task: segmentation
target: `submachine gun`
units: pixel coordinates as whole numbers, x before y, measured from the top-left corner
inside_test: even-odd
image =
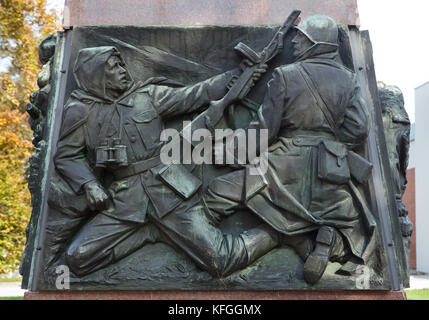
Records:
[[[200,128],[208,128],[211,132],[221,119],[224,113],[225,108],[234,102],[242,99],[248,94],[254,83],[252,78],[255,71],[265,64],[266,64],[281,52],[284,46],[284,38],[289,31],[293,28],[301,12],[300,10],[294,10],[288,17],[283,25],[279,29],[266,47],[258,54],[244,43],[238,43],[234,49],[238,51],[244,58],[240,65],[244,71],[237,77],[235,77],[229,85],[229,90],[225,96],[219,100],[211,102],[209,108],[202,113],[189,124],[190,128],[185,128],[182,132],[190,129],[190,132]],[[245,64],[246,59],[251,61],[253,65],[249,66]]]

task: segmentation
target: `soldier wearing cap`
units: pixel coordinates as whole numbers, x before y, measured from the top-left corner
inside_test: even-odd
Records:
[[[255,246],[255,242],[270,249],[275,245],[276,234],[263,225],[240,235],[224,235],[210,215],[200,203],[200,198],[197,192],[199,185],[194,176],[180,165],[169,167],[175,177],[172,182],[174,187],[162,178],[165,167],[160,160],[160,154],[163,143],[160,139],[165,119],[201,109],[211,101],[221,99],[224,95],[234,72],[227,72],[190,86],[184,87],[165,78],[152,78],[145,81],[133,81],[118,50],[113,47],[94,47],[80,50],[75,64],[74,73],[79,88],[72,93],[65,107],[61,131],[54,160],[56,169],[76,193],[85,194],[91,213],[89,220],[84,224],[71,241],[66,251],[66,258],[71,270],[78,276],[89,274],[121,259],[148,243],[162,241],[185,252],[196,264],[216,277],[221,277],[246,266],[266,252]],[[110,176],[114,182],[107,184],[105,176]],[[180,187],[192,192],[181,192]]]

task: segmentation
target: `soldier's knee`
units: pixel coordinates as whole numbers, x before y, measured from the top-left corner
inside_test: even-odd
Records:
[[[217,204],[221,198],[215,194],[209,186],[206,192],[203,194],[202,199],[203,197],[203,202],[210,208],[214,207],[213,206],[213,204]]]
[[[86,251],[82,246],[78,245],[76,246],[72,244],[68,249],[65,256],[68,265],[71,271],[78,276],[83,276],[89,273],[86,269],[85,266],[87,264],[88,260],[88,254]]]
[[[224,266],[224,257],[220,256],[215,256],[217,257],[211,257],[210,261],[208,261],[207,265],[206,270],[209,274],[215,278],[222,278],[228,275],[228,273]]]
[[[208,194],[213,197],[214,196],[219,195],[223,195],[225,192],[228,184],[229,183],[225,182],[225,177],[221,176],[214,179],[210,182],[208,186],[207,193]]]
[[[225,248],[220,248],[217,250],[213,250],[207,257],[206,264],[206,271],[215,278],[222,278],[230,275],[231,273],[244,266],[243,262],[241,258],[242,252],[237,251],[233,253]],[[230,243],[228,247],[232,247]],[[247,255],[246,258],[247,261]]]

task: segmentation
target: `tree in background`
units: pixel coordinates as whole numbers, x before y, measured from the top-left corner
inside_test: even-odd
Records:
[[[47,0],[0,0],[0,59],[7,59],[10,63],[8,71],[0,74],[0,216],[0,273],[5,273],[16,270],[19,264],[25,244],[25,228],[31,213],[31,198],[25,177],[28,159],[31,154],[31,132],[25,111],[25,105],[29,98],[29,94],[37,89],[37,77],[41,67],[38,55],[37,45],[46,35],[54,33],[59,29],[57,12],[47,9]]]

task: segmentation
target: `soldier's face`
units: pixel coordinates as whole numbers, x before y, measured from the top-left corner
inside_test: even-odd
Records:
[[[305,52],[311,47],[313,46],[313,44],[302,32],[298,31],[297,32],[297,33],[295,37],[294,37],[292,41],[293,45],[293,53],[296,58]]]
[[[105,79],[106,93],[120,94],[126,91],[129,87],[130,82],[127,77],[127,72],[123,63],[118,56],[111,56],[108,60],[105,67]]]

